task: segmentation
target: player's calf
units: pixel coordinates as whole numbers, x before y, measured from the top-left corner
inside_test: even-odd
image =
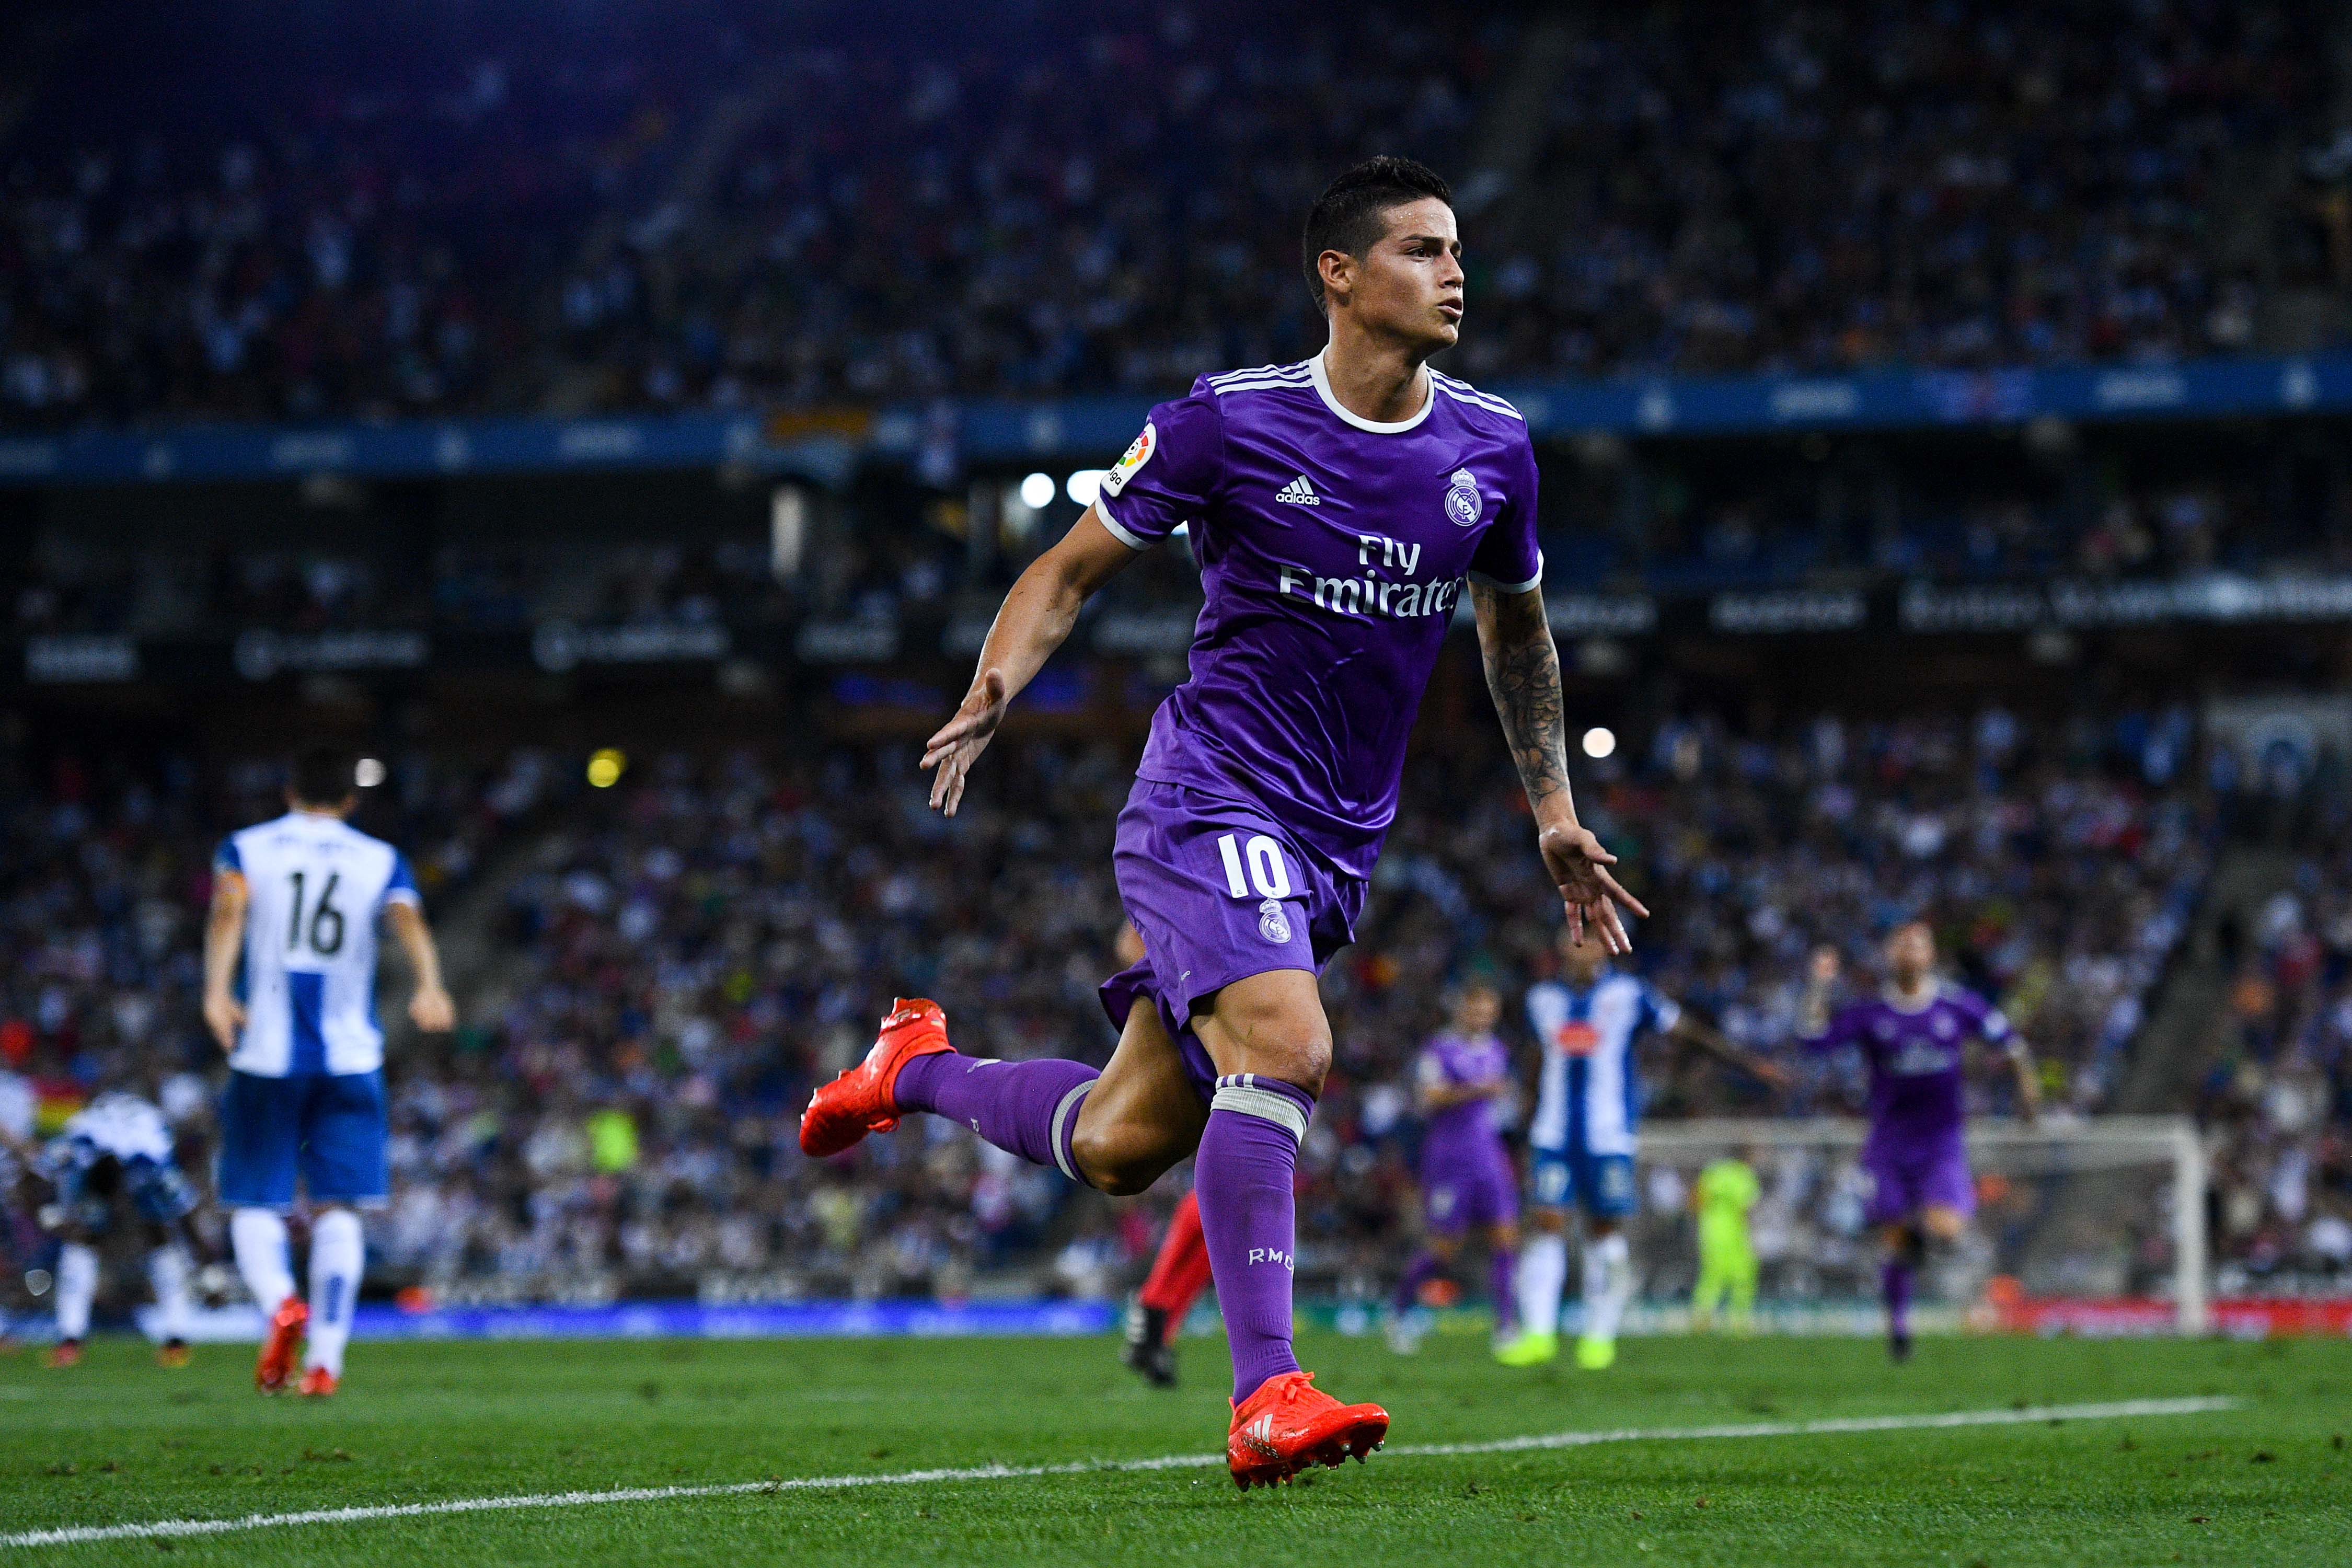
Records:
[[[1140,999],[1130,1007],[1111,1061],[1087,1090],[1076,1109],[1069,1152],[1079,1178],[1110,1195],[1132,1195],[1149,1189],[1166,1171],[1198,1149],[1208,1112],[1202,1097],[1151,1002]],[[1197,1205],[1188,1205],[1192,1216],[1188,1230],[1198,1238]]]

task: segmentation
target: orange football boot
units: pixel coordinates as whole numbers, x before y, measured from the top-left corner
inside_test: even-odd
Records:
[[[1391,1422],[1387,1411],[1374,1404],[1345,1405],[1312,1387],[1312,1373],[1294,1372],[1270,1378],[1235,1409],[1228,1438],[1227,1456],[1231,1474],[1240,1489],[1284,1484],[1300,1471],[1316,1465],[1337,1468],[1351,1456],[1359,1461],[1383,1444]]]
[[[266,1394],[283,1392],[293,1371],[296,1356],[304,1337],[309,1315],[306,1303],[299,1294],[289,1294],[274,1315],[255,1366],[256,1389]]]
[[[339,1380],[336,1374],[321,1367],[314,1367],[306,1372],[299,1384],[299,1392],[304,1397],[320,1398],[333,1395],[338,1391]]]
[[[159,1366],[173,1370],[185,1369],[192,1364],[192,1351],[186,1340],[173,1338],[164,1342],[155,1352],[155,1359]]]
[[[53,1345],[45,1360],[49,1369],[61,1370],[76,1366],[82,1361],[84,1352],[82,1341],[77,1339],[64,1339]]]
[[[800,1122],[800,1143],[805,1154],[823,1159],[853,1147],[870,1132],[887,1132],[897,1127],[900,1112],[892,1096],[896,1081],[905,1064],[915,1058],[950,1051],[943,1011],[936,1003],[924,999],[898,999],[882,1023],[877,1042],[863,1061],[816,1089]]]

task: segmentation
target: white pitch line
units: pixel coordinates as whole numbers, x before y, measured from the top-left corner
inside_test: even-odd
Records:
[[[1224,1456],[1194,1454],[1128,1460],[1080,1461],[1033,1466],[991,1466],[734,1483],[587,1490],[352,1507],[235,1517],[52,1528],[0,1535],[0,1547],[18,1548],[141,1539],[198,1537],[276,1528],[520,1510],[539,1510],[850,1488],[1015,1479],[1108,1472],[1132,1473],[1217,1466]],[[1469,1456],[1549,1450],[1622,1442],[1734,1439],[2041,1424],[2045,1422],[2193,1415],[2231,1409],[2235,1399],[2210,1396],[1770,1423],[1575,1431],[1465,1443],[1389,1446],[1381,1451],[1387,1458]]]

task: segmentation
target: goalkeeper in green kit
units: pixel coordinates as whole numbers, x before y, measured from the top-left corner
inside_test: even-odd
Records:
[[[1693,1326],[1713,1330],[1725,1300],[1728,1297],[1731,1328],[1742,1334],[1752,1331],[1759,1265],[1750,1235],[1748,1214],[1760,1197],[1760,1183],[1748,1161],[1738,1156],[1714,1161],[1702,1171],[1694,1191],[1700,1266],[1693,1300]]]

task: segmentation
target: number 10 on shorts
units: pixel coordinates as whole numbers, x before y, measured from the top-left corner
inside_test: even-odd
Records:
[[[1283,900],[1291,895],[1292,884],[1279,847],[1271,837],[1261,834],[1247,838],[1245,845],[1238,843],[1240,835],[1227,832],[1216,839],[1231,896],[1236,899],[1251,898],[1253,887],[1256,897]],[[1247,881],[1244,880],[1244,859],[1247,867]]]

